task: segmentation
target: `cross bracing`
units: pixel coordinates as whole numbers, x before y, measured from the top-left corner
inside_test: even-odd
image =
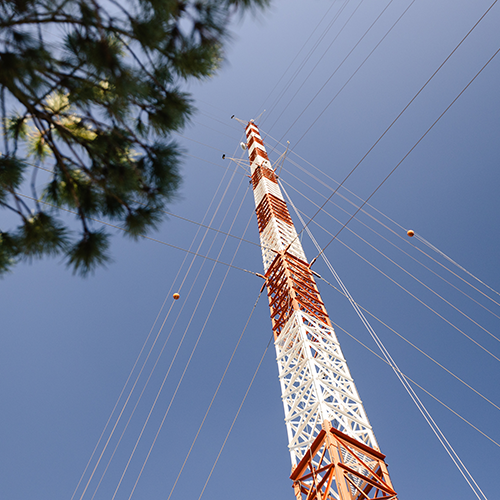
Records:
[[[305,313],[297,312],[289,321],[275,343],[281,389],[289,440],[289,445],[293,466],[298,463],[317,434],[317,430],[325,419],[332,422],[336,428],[370,446],[377,448],[376,440],[333,329],[324,325]]]

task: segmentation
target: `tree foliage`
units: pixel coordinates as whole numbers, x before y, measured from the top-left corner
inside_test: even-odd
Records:
[[[227,28],[230,17],[245,10],[264,7],[268,0],[0,0],[0,98],[3,134],[0,157],[0,206],[14,214],[19,224],[12,229],[0,226],[0,275],[20,260],[38,258],[47,255],[63,255],[74,272],[85,275],[109,260],[109,233],[92,220],[105,220],[123,228],[128,236],[136,240],[158,225],[166,203],[174,194],[179,182],[179,164],[182,152],[170,135],[183,127],[193,111],[191,99],[181,88],[189,79],[209,78],[217,69],[223,57],[223,47],[228,35]],[[77,215],[79,231],[71,230],[64,212]]]

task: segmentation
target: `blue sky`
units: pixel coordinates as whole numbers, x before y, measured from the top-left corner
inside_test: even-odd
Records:
[[[0,498],[15,500],[63,500],[81,499],[128,499],[171,401],[168,412],[132,498],[167,500],[212,397],[257,298],[262,281],[254,275],[204,259],[192,257],[162,242],[186,249],[192,244],[201,254],[258,273],[262,267],[253,202],[245,171],[220,156],[241,156],[242,127],[231,115],[247,121],[267,109],[258,122],[274,162],[289,140],[291,149],[280,176],[295,205],[309,217],[356,165],[493,2],[360,1],[274,1],[269,11],[235,23],[224,66],[212,80],[190,86],[199,111],[179,139],[186,151],[181,190],[168,209],[174,214],[245,238],[245,242],[208,230],[182,219],[170,215],[152,239],[133,244],[117,233],[113,240],[113,263],[85,281],[71,275],[57,259],[20,265],[1,282],[2,344],[0,351],[0,432]],[[405,237],[406,228],[414,230],[492,288],[500,290],[498,263],[500,123],[499,79],[500,61],[495,57],[370,200],[370,206],[346,227],[325,252],[357,302],[499,407],[499,311],[499,297],[417,240]],[[237,498],[292,498],[289,457],[273,346],[266,350],[271,334],[267,298],[262,295],[171,498]],[[344,297],[322,282],[319,287],[342,346],[400,498],[476,498],[389,368],[341,329],[375,350],[374,344]],[[500,9],[496,4],[352,175],[324,209],[343,224],[353,212],[352,202],[366,199],[415,144],[497,50]],[[377,321],[370,321],[403,372],[493,440],[500,443],[498,410]],[[500,448],[421,390],[415,389],[487,497],[495,498]],[[152,335],[138,363],[140,367],[158,331],[158,340],[85,493],[84,489],[105,440],[76,488],[123,387],[150,331]],[[335,235],[341,225],[323,212],[309,225],[322,247],[332,239],[318,224]],[[202,490],[263,353],[264,358],[207,486]],[[120,479],[163,380],[164,385],[118,490]],[[110,457],[150,372],[151,378],[111,461]],[[302,243],[310,260],[318,253],[305,235]],[[318,258],[314,270],[333,283],[326,267]],[[172,304],[170,295],[179,290],[182,299]],[[409,5],[407,12],[385,35]],[[447,265],[458,277],[439,266]],[[472,282],[478,292],[459,278]]]

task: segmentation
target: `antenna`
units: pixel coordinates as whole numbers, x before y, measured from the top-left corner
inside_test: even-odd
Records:
[[[227,159],[232,161],[234,162],[246,172],[244,173],[248,173],[246,161],[240,158],[229,157],[224,154],[223,153],[222,158],[223,160]]]
[[[265,108],[258,116],[254,121],[259,121],[261,117],[266,111]]]
[[[238,118],[233,114],[231,117],[231,119],[235,119],[236,120],[240,123],[246,127],[247,123],[247,122]],[[263,113],[267,111],[264,109],[258,116],[255,120],[249,120],[252,122],[258,121],[263,114]]]
[[[397,500],[397,495],[392,486],[387,467],[353,380],[309,265],[273,170],[258,128],[252,119],[247,125],[246,133],[255,203],[272,324],[292,467],[292,479],[296,500],[365,500],[376,499]]]
[[[236,117],[234,116],[236,115],[232,115],[231,118],[232,119],[234,119],[240,123],[244,126],[246,126],[247,122]]]
[[[277,163],[279,163],[281,159],[281,165],[279,165],[274,169],[275,173],[279,166],[279,171],[277,174],[278,179],[280,176],[281,170],[283,166],[287,154],[289,147],[290,143],[291,142],[287,141],[287,147],[284,153],[278,158]]]

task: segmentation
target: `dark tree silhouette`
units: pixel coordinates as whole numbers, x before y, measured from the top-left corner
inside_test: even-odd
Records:
[[[125,234],[135,239],[155,228],[161,219],[165,204],[174,194],[179,182],[179,164],[182,153],[170,135],[183,127],[193,111],[190,95],[182,91],[183,82],[210,77],[219,66],[228,36],[227,26],[230,16],[266,6],[270,0],[0,0],[0,98],[3,134],[0,157],[0,207],[17,214],[19,225],[11,230],[0,226],[0,276],[22,259],[39,258],[48,255],[63,255],[74,272],[85,275],[109,260],[109,234],[103,229],[93,229],[92,218],[104,219],[125,228]],[[60,215],[61,210],[76,213],[81,230],[75,234]],[[44,188],[40,193],[35,186],[44,180]]]

